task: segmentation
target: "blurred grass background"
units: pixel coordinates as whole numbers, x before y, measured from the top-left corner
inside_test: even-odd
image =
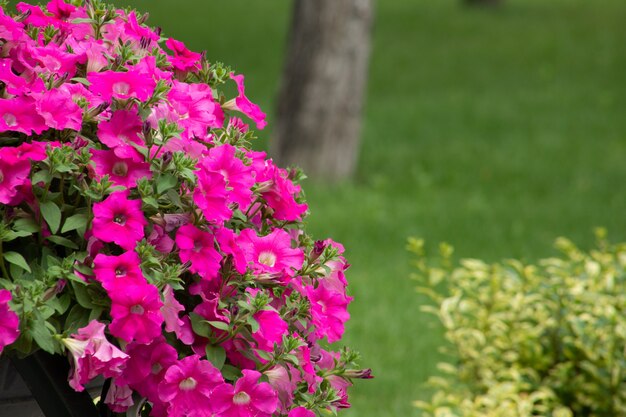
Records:
[[[466,9],[456,0],[378,0],[369,85],[358,174],[353,183],[330,187],[308,182],[304,184],[312,214],[308,220],[309,230],[318,238],[330,237],[345,244],[351,268],[348,275],[354,300],[344,342],[362,352],[364,365],[373,368],[376,379],[357,383],[351,394],[353,408],[340,414],[346,417],[402,417],[419,416],[410,401],[429,395],[422,383],[435,372],[441,336],[434,319],[418,312],[423,299],[416,295],[410,280],[409,256],[404,249],[407,236],[421,236],[432,244],[446,240],[456,247],[456,256],[495,259],[518,256],[529,261],[554,254],[552,243],[557,236],[566,235],[585,248],[591,246],[594,226],[606,226],[614,240],[626,240],[626,197],[622,189],[626,176],[626,2],[619,0],[507,0],[500,10]],[[151,13],[149,24],[163,27],[165,34],[183,40],[192,50],[206,50],[209,60],[224,61],[246,76],[247,94],[270,114],[270,122],[258,146],[265,149],[269,136],[289,17],[290,2],[286,0],[135,0],[116,1]]]

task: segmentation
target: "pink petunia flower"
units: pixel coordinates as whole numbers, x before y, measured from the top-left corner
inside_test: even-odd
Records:
[[[174,290],[170,285],[166,285],[163,291],[164,303],[161,312],[165,321],[165,330],[169,332],[174,332],[180,341],[187,345],[191,345],[194,341],[194,337],[189,325],[187,315],[182,320],[179,316],[180,312],[185,310],[184,306],[177,301],[174,295]]]
[[[130,357],[120,379],[124,384],[128,384],[140,394],[152,401],[159,401],[158,392],[158,385],[161,382],[166,371],[170,366],[176,363],[178,354],[175,348],[167,343],[163,337],[160,337],[148,344],[133,343],[128,346],[126,350]]]
[[[168,60],[176,70],[183,71],[183,72],[190,71],[195,72],[201,68],[201,54],[193,52],[186,48],[184,43],[170,37],[166,42],[167,47],[174,52],[174,56],[168,56]]]
[[[92,224],[92,231],[94,236],[105,242],[113,242],[117,244],[125,250],[133,250],[136,246],[137,242],[144,238],[144,227],[148,224],[141,209],[141,200],[128,200],[128,191],[116,191],[101,202],[93,205],[94,218]]]
[[[47,126],[54,129],[60,130],[67,129],[81,131],[83,111],[72,99],[71,95],[67,90],[53,89],[45,93],[37,98],[36,107],[38,113],[44,119]]]
[[[70,371],[69,385],[76,391],[83,391],[85,383],[99,375],[109,378],[119,376],[125,363],[128,359],[128,355],[121,351],[107,340],[104,333],[105,325],[93,319],[86,327],[80,328],[76,334],[71,335],[71,337],[62,339],[62,342],[72,357],[72,367]]]
[[[0,292],[0,353],[2,353],[3,349],[14,342],[19,337],[19,319],[17,314],[9,307],[8,302],[12,300],[11,292],[3,288]]]
[[[236,109],[243,113],[255,122],[258,129],[262,129],[268,124],[265,120],[266,114],[261,110],[259,106],[249,100],[245,95],[244,76],[231,73],[230,77],[237,85],[239,96],[235,98],[235,103]]]
[[[191,355],[177,362],[168,368],[158,388],[159,397],[162,402],[168,404],[168,417],[201,417],[212,416],[213,393],[216,388],[224,385],[222,376],[219,370],[206,360],[201,360],[199,355]]]
[[[23,157],[19,158],[15,156],[14,148],[0,148],[0,203],[15,205],[16,198],[21,186],[27,183],[31,168],[31,163],[27,158]],[[17,203],[21,202],[21,198],[17,198]]]
[[[217,277],[220,268],[221,256],[214,246],[215,242],[214,236],[207,232],[201,230],[190,224],[181,227],[178,231],[175,239],[178,247],[180,249],[179,256],[182,262],[191,262],[190,271],[197,273],[202,277],[210,280]]]
[[[139,135],[142,130],[142,121],[136,110],[118,110],[114,112],[109,120],[101,122],[98,126],[98,137],[102,143],[113,149],[116,155],[121,158],[129,158],[138,154],[132,144],[140,145],[146,147]]]
[[[156,250],[164,254],[168,254],[172,251],[174,244],[174,240],[170,238],[170,237],[160,225],[154,225],[152,231],[148,237],[148,243],[154,246]]]
[[[161,334],[161,326],[164,320],[160,312],[162,305],[159,290],[153,285],[147,283],[136,285],[126,285],[123,291],[114,291],[108,292],[112,302],[110,314],[113,320],[109,327],[111,334],[128,342],[135,341],[139,343],[148,343]]]
[[[198,182],[193,195],[194,202],[201,210],[207,221],[220,225],[226,220],[230,219],[232,215],[232,211],[228,206],[228,192],[226,188],[226,183],[224,177],[220,174],[201,170],[196,174],[198,178]]]
[[[304,407],[298,407],[293,409],[289,412],[288,417],[315,417],[315,413],[313,411],[309,410]]]
[[[224,114],[219,104],[215,101],[210,87],[205,84],[189,84],[173,80],[172,87],[168,94],[169,107],[157,106],[155,111],[160,112],[169,120],[178,123],[184,130],[182,138],[190,138],[197,136],[202,138],[205,137],[209,128],[218,128],[223,126],[224,122]]]
[[[277,395],[269,383],[265,382],[258,383],[261,376],[259,372],[251,370],[243,370],[243,377],[237,380],[234,387],[229,384],[223,384],[217,387],[212,394],[212,401],[215,413],[222,417],[271,417],[278,407],[278,400]]]
[[[261,237],[257,235],[255,231],[251,229],[245,229],[240,233],[238,241],[245,255],[248,264],[256,273],[263,274],[284,274],[292,278],[296,271],[302,267],[304,260],[304,254],[300,248],[291,249],[291,238],[287,232],[281,229],[276,229],[269,234]]]
[[[9,99],[0,99],[0,132],[13,131],[24,133],[28,135],[33,133],[40,134],[47,129],[44,118],[40,116],[36,109],[36,103],[32,97],[17,97]]]
[[[228,144],[224,144],[210,149],[201,163],[202,167],[209,171],[220,173],[224,178],[229,189],[228,201],[237,203],[242,210],[248,207],[252,200],[252,193],[251,189],[255,182],[252,173],[252,168],[243,164],[242,159],[236,158],[236,148]]]
[[[257,347],[268,352],[274,351],[274,345],[282,342],[283,337],[288,331],[288,325],[275,310],[261,310],[254,314],[254,318],[259,325],[258,331],[251,333],[257,343]]]
[[[347,296],[342,292],[331,291],[323,285],[318,285],[318,287],[306,286],[306,295],[311,303],[311,308],[312,324],[315,331],[315,335],[319,338],[327,337],[329,344],[341,339],[344,331],[344,325],[350,316],[347,310],[348,305],[353,298]]]
[[[140,155],[135,151],[134,157],[120,158],[114,151],[106,150],[101,150],[91,149],[94,165],[94,170],[97,176],[101,178],[105,175],[109,175],[109,179],[117,186],[122,186],[128,188],[135,188],[138,180],[142,178],[152,178],[152,174],[149,163],[142,161]]]
[[[120,100],[127,100],[133,98],[143,101],[148,100],[152,95],[156,86],[154,79],[147,77],[135,70],[126,72],[108,71],[87,73],[87,80],[91,83],[90,89],[93,93],[98,94],[107,102],[113,98]]]
[[[126,285],[138,285],[145,284],[146,281],[139,266],[141,262],[139,257],[135,251],[128,251],[118,256],[110,256],[99,253],[94,260],[94,273],[95,279],[99,281],[105,289],[109,292],[117,290],[123,291]]]
[[[266,202],[274,211],[274,217],[279,220],[294,221],[301,220],[308,207],[306,203],[298,203],[295,198],[300,193],[301,188],[288,179],[288,174],[286,170],[277,167],[269,160],[267,171],[264,173],[265,179],[270,186],[262,191],[262,195]]]
[[[113,378],[104,401],[104,403],[108,405],[111,410],[117,413],[125,413],[134,403],[133,398],[132,400],[133,390],[127,385],[119,385],[118,380]]]

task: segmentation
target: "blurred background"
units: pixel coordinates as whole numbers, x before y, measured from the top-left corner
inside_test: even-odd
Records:
[[[584,248],[592,246],[594,226],[607,226],[611,240],[626,240],[626,198],[622,188],[626,179],[626,11],[624,0],[504,0],[496,7],[469,7],[460,0],[380,0],[374,4],[370,60],[356,170],[352,178],[330,183],[308,179],[303,185],[310,205],[309,230],[316,238],[330,237],[346,245],[351,296],[355,296],[344,342],[362,353],[362,365],[372,368],[376,379],[358,382],[351,392],[352,409],[340,413],[345,417],[408,417],[421,415],[411,404],[413,400],[429,398],[424,381],[435,373],[443,334],[435,319],[418,311],[425,300],[415,293],[405,246],[408,235],[422,237],[432,244],[445,240],[456,248],[455,256],[493,260],[514,257],[529,261],[553,255],[552,243],[557,236],[567,236]],[[269,123],[255,147],[268,150],[276,124],[277,99],[294,4],[288,0],[118,0],[116,5],[129,5],[150,13],[148,24],[162,27],[165,35],[184,41],[191,50],[206,50],[209,61],[223,61],[246,76],[246,94],[269,114]]]

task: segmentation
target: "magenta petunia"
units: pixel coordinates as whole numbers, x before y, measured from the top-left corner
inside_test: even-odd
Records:
[[[224,115],[222,110],[218,103],[214,100],[211,88],[205,84],[189,84],[174,80],[172,84],[172,88],[168,94],[169,107],[167,108],[169,115],[168,120],[177,122],[184,130],[182,138],[191,138],[196,135],[201,138],[205,137],[209,128],[218,128],[223,126],[224,122]]]
[[[43,117],[37,112],[35,100],[31,97],[24,96],[7,99],[0,99],[0,132],[11,131],[20,132],[29,135],[33,133],[40,134],[48,128]]]
[[[197,173],[198,182],[193,194],[194,203],[199,207],[207,221],[220,225],[232,216],[232,211],[228,206],[228,191],[226,187],[226,182],[223,176],[218,173],[202,170]]]
[[[175,69],[183,72],[190,71],[195,72],[201,68],[201,54],[193,52],[186,48],[184,43],[170,37],[166,42],[167,47],[174,52],[174,56],[168,56],[168,60]]]
[[[269,383],[265,382],[258,383],[261,376],[259,372],[251,370],[243,370],[243,376],[237,380],[234,387],[229,384],[224,384],[217,387],[212,395],[212,402],[215,413],[221,417],[271,417],[278,407],[278,401],[277,394]]]
[[[109,378],[118,376],[121,374],[123,367],[128,359],[128,355],[121,351],[107,340],[104,332],[106,325],[93,319],[87,326],[79,329],[76,334],[72,334],[70,338],[65,338],[61,341],[70,354],[72,359],[72,367],[69,382],[73,389],[80,392],[84,390],[84,384],[99,375]]]
[[[298,407],[293,409],[289,412],[288,417],[315,417],[315,413],[313,411],[309,410],[304,407]]]
[[[300,186],[294,184],[288,177],[287,171],[277,167],[269,161],[267,170],[264,175],[269,186],[263,189],[262,194],[267,203],[274,211],[274,217],[280,220],[293,221],[301,220],[304,213],[307,211],[308,207],[305,203],[298,203],[295,198],[301,191]]]
[[[19,319],[17,314],[13,311],[8,304],[12,297],[10,291],[3,289],[0,292],[0,353],[2,353],[3,349],[14,342],[19,337]]]
[[[111,410],[117,413],[125,413],[134,403],[132,396],[133,396],[133,390],[127,385],[120,385],[117,379],[113,377],[106,396],[103,402],[108,405]]]
[[[261,310],[254,314],[254,318],[260,326],[252,335],[256,342],[259,349],[270,352],[274,351],[274,345],[276,344],[280,345],[284,335],[288,334],[288,325],[275,310]]]
[[[135,70],[135,71],[122,72],[110,71],[87,73],[87,80],[91,83],[90,89],[93,93],[98,94],[107,101],[113,98],[120,100],[127,100],[133,98],[143,101],[148,100],[152,95],[156,86],[156,82],[151,78],[145,76]]]
[[[144,238],[144,227],[148,224],[141,209],[141,200],[128,200],[128,191],[118,191],[113,193],[101,202],[93,204],[93,211],[94,217],[92,225],[92,231],[94,236],[105,242],[112,242],[117,244],[125,250],[133,250],[136,246],[137,242]]]
[[[119,379],[125,384],[127,384],[137,391],[138,393],[152,401],[158,401],[158,385],[162,380],[167,369],[177,361],[177,352],[175,348],[167,343],[163,337],[160,337],[148,344],[134,343],[128,345],[126,351],[130,357],[122,374]]]
[[[121,158],[127,158],[135,156],[137,152],[133,145],[138,145],[145,148],[143,141],[139,136],[142,130],[142,121],[136,110],[118,110],[113,112],[110,119],[102,122],[98,126],[98,137],[102,143],[113,149],[116,155]]]
[[[47,126],[56,130],[71,129],[80,131],[82,124],[83,110],[73,101],[69,91],[58,89],[48,91],[37,98],[36,107],[38,113],[44,119]]]
[[[148,237],[148,242],[155,247],[156,250],[164,254],[167,254],[171,252],[174,246],[174,241],[165,231],[162,227],[158,225],[154,225],[152,231]]]
[[[175,297],[173,288],[169,285],[166,285],[163,291],[164,301],[161,311],[165,322],[165,330],[169,332],[174,332],[180,341],[187,345],[191,345],[194,341],[193,333],[188,324],[188,317],[186,315],[182,320],[178,315],[185,310],[184,306],[177,301]]]
[[[117,291],[123,291],[126,285],[138,285],[145,284],[146,281],[139,266],[141,262],[139,257],[135,251],[128,251],[118,256],[110,256],[99,253],[94,260],[94,276],[108,292]]]
[[[203,417],[212,416],[213,400],[212,394],[216,388],[224,385],[222,376],[219,370],[206,360],[201,360],[199,355],[191,355],[175,363],[168,368],[158,388],[159,397],[162,402],[167,404],[168,417]]]
[[[344,325],[350,316],[347,310],[348,305],[352,298],[347,296],[342,292],[338,292],[327,289],[324,285],[318,285],[317,288],[310,286],[306,287],[306,295],[311,303],[311,310],[312,324],[315,331],[315,335],[319,338],[327,337],[329,344],[341,339],[344,331]]]
[[[15,205],[16,199],[20,190],[20,187],[27,183],[31,168],[31,163],[27,158],[23,157],[20,158],[15,156],[14,148],[0,148],[0,203],[5,204]],[[17,198],[17,203],[21,202],[21,198]]]
[[[268,123],[265,121],[266,115],[257,104],[251,102],[245,95],[244,76],[231,73],[230,78],[234,80],[237,86],[239,95],[235,99],[236,109],[243,113],[255,122],[258,129],[263,129]]]
[[[291,238],[287,232],[281,229],[276,229],[266,236],[259,236],[251,229],[245,229],[239,235],[238,242],[244,252],[248,265],[257,273],[285,275],[292,277],[302,266],[304,261],[304,255],[301,249],[291,247]]]
[[[126,285],[123,291],[112,291],[108,293],[112,303],[110,314],[113,320],[109,327],[111,334],[128,342],[135,341],[139,343],[148,343],[161,334],[161,327],[164,320],[160,310],[162,306],[159,291],[155,286],[146,283],[137,285]]]
[[[252,193],[251,189],[255,182],[252,172],[252,167],[244,165],[243,161],[236,156],[237,148],[229,144],[225,144],[210,149],[201,163],[202,167],[209,171],[220,173],[224,178],[229,190],[228,197],[228,201],[237,203],[242,210],[248,207],[252,201]]]
[[[135,150],[135,155],[127,158],[120,158],[114,151],[108,150],[100,150],[92,149],[91,151],[93,158],[95,174],[100,178],[107,175],[114,185],[129,188],[135,188],[138,180],[142,178],[152,179],[152,174],[149,163],[143,161],[139,154]]]
[[[177,232],[175,241],[179,249],[179,256],[182,262],[191,262],[190,271],[197,273],[202,277],[209,280],[217,277],[220,268],[221,256],[215,248],[215,240],[212,234],[201,230],[190,224],[188,224],[181,227]]]

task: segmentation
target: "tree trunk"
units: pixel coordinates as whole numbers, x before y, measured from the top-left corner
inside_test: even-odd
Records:
[[[310,178],[331,181],[337,181],[351,176],[355,169],[357,158],[370,48],[370,35],[373,16],[372,0],[295,0],[287,52],[278,100],[276,124],[271,145],[271,153],[280,165],[296,165],[301,167]]]

